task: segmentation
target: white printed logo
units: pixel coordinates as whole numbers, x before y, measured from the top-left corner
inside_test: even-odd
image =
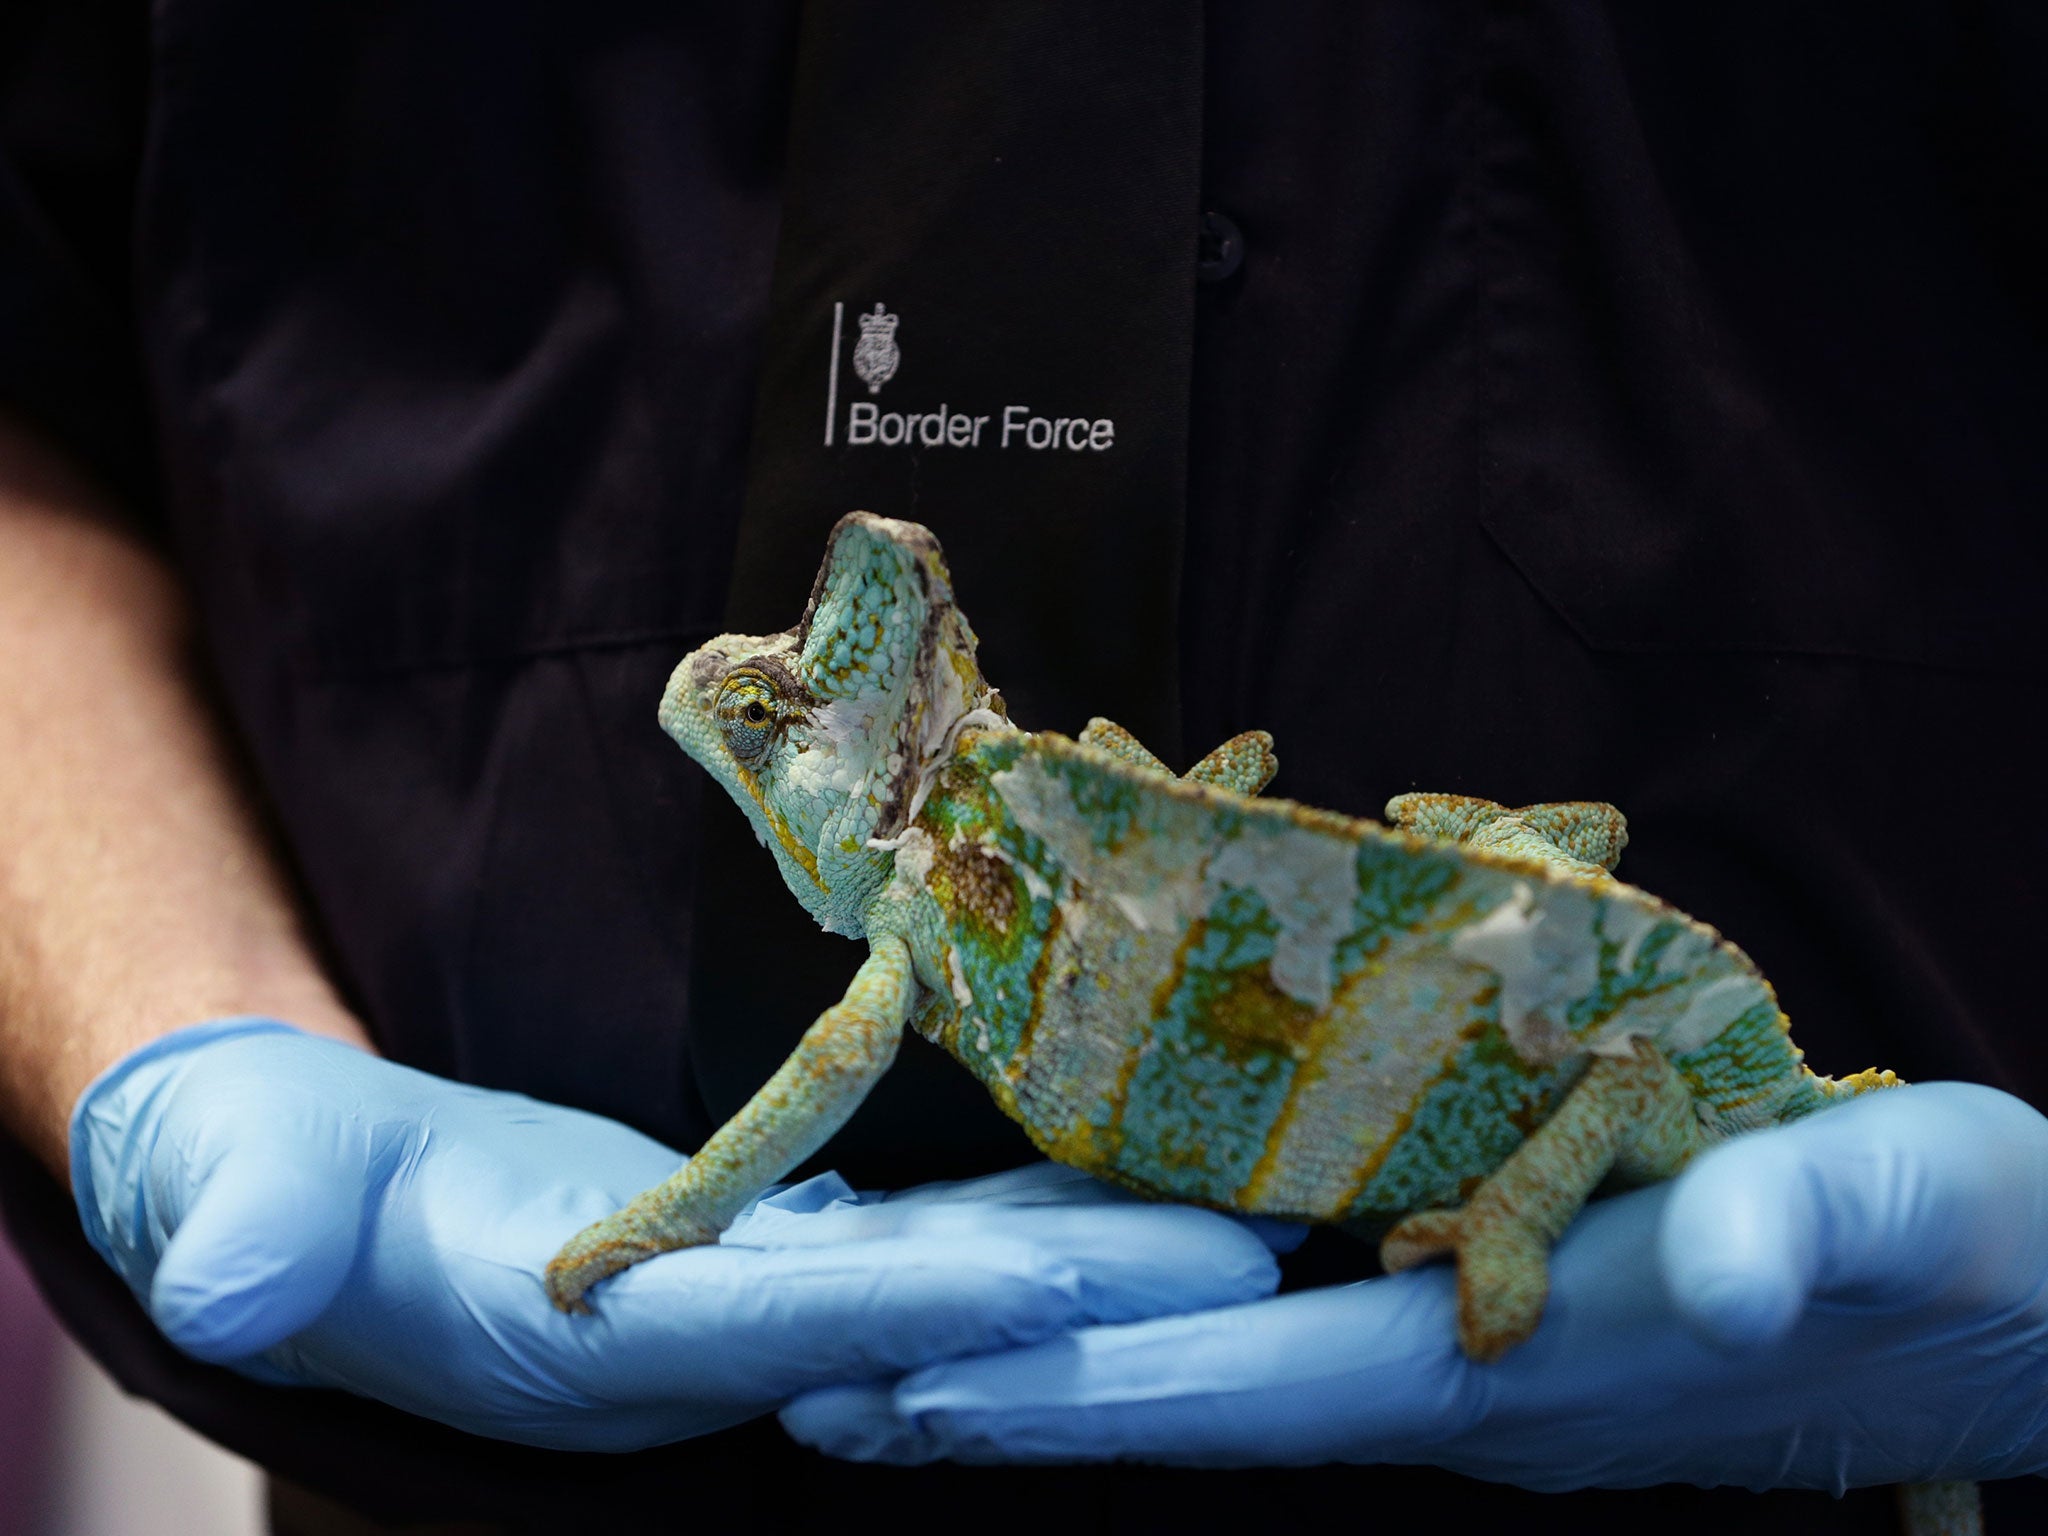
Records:
[[[900,363],[900,352],[894,339],[900,317],[886,311],[882,303],[877,302],[872,313],[858,316],[862,335],[852,354],[852,368],[873,396],[894,375]]]
[[[847,448],[993,449],[1088,454],[1113,450],[1116,427],[1114,419],[1083,414],[1044,415],[1023,404],[1007,404],[982,413],[958,411],[942,400],[935,408],[884,411],[871,400],[848,402],[842,419]],[[872,397],[896,375],[902,359],[895,338],[901,318],[878,301],[871,312],[856,315],[862,333],[851,354],[852,370]],[[833,448],[843,426],[838,395],[843,342],[844,301],[834,302],[823,445]]]

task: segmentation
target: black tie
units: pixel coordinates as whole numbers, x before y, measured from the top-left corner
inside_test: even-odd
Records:
[[[730,630],[767,634],[797,621],[833,521],[853,508],[926,523],[942,540],[962,607],[980,634],[983,670],[1022,727],[1077,733],[1091,713],[1111,715],[1167,760],[1179,763],[1176,620],[1185,494],[1187,408],[1200,217],[1202,6],[1189,0],[1035,0],[1029,5],[812,0],[801,27],[771,311],[728,614]],[[859,952],[814,932],[731,806],[707,804],[696,936],[691,1052],[714,1117],[738,1107],[851,975]],[[910,1049],[868,1107],[828,1150],[827,1160],[889,1178],[939,1174],[1021,1151],[966,1073]]]

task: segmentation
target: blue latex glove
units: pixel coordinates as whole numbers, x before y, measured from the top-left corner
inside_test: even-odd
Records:
[[[937,1359],[1006,1348],[1088,1323],[1218,1305],[1270,1292],[1278,1276],[1266,1246],[1243,1225],[1207,1212],[1142,1205],[1052,1165],[882,1201],[824,1175],[756,1203],[716,1246],[665,1255],[605,1283],[591,1316],[567,1317],[548,1304],[539,1273],[562,1240],[675,1169],[679,1155],[618,1123],[511,1094],[464,1087],[271,1022],[235,1019],[187,1028],[129,1055],[86,1089],[73,1115],[73,1185],[87,1234],[180,1348],[270,1382],[341,1387],[480,1434],[562,1448],[624,1450],[686,1437],[762,1414],[809,1387],[890,1376]]]
[[[782,1416],[795,1437],[836,1455],[895,1462],[1139,1460],[1208,1466],[1331,1462],[1424,1463],[1543,1491],[1678,1482],[1819,1488],[2030,1473],[2048,1462],[2048,1121],[2020,1101],[1986,1088],[1942,1083],[1878,1093],[1716,1149],[1674,1182],[1592,1206],[1555,1251],[1550,1306],[1535,1338],[1492,1367],[1469,1363],[1455,1346],[1453,1277],[1447,1266],[1175,1318],[1085,1330],[1035,1347],[926,1368],[893,1385],[829,1388],[797,1400]]]

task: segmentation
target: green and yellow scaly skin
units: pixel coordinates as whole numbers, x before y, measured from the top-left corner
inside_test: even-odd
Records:
[[[1492,1359],[1528,1335],[1542,1315],[1548,1248],[1596,1185],[1668,1178],[1705,1145],[1895,1080],[1874,1072],[1836,1083],[1806,1071],[1767,981],[1715,931],[1609,874],[1627,838],[1620,813],[1598,802],[1508,808],[1460,795],[1404,795],[1388,806],[1389,826],[1257,796],[1276,767],[1264,732],[1235,737],[1180,779],[1124,730],[1098,719],[1077,740],[1016,729],[981,675],[936,542],[925,528],[854,513],[837,526],[802,623],[779,636],[722,636],[682,660],[661,703],[661,724],[739,803],[801,902],[828,930],[869,940],[871,952],[846,1000],[822,1017],[772,1081],[667,1183],[575,1238],[548,1270],[550,1295],[573,1310],[590,1284],[653,1252],[713,1239],[746,1200],[825,1142],[888,1064],[902,1027],[913,1027],[957,1057],[1052,1158],[1163,1199],[1383,1230],[1389,1267],[1457,1254],[1464,1347]]]
[[[1768,985],[1741,953],[1683,914],[1563,854],[1487,853],[1320,811],[1164,778],[1053,734],[977,730],[965,736],[897,850],[894,881],[868,916],[869,931],[900,934],[914,958],[923,1001],[911,1023],[972,1070],[1049,1156],[1156,1196],[1306,1220],[1382,1222],[1458,1199],[1507,1157],[1600,1056],[1625,1058],[1647,1040],[1678,1070],[1707,1137],[1794,1117],[1826,1102],[1827,1089],[1802,1067]]]

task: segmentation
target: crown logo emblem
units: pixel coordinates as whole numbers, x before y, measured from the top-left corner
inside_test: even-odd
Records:
[[[873,396],[896,373],[900,362],[900,352],[894,340],[900,316],[886,311],[884,305],[877,302],[872,313],[857,316],[862,334],[852,353],[852,369]]]

